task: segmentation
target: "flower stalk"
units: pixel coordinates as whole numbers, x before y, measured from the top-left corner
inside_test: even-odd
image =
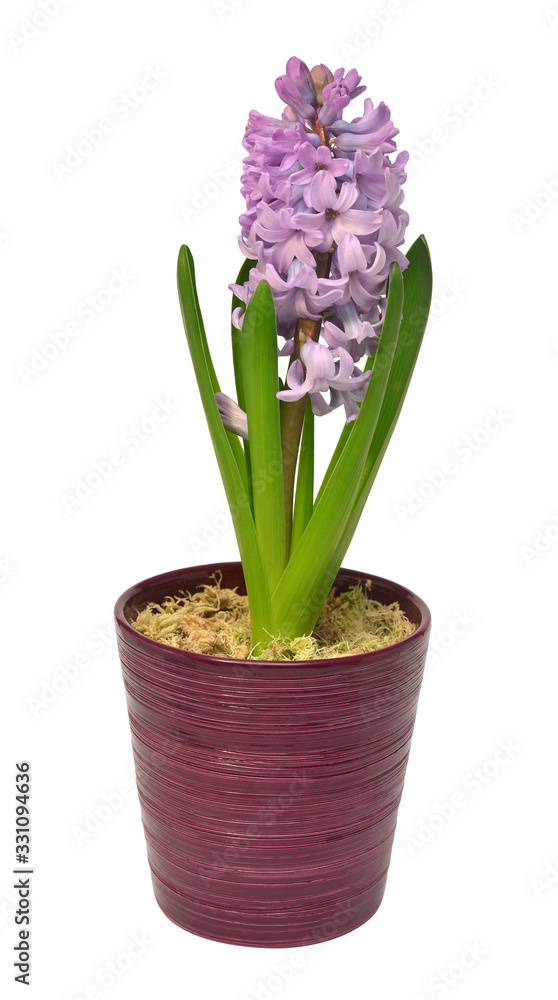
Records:
[[[293,516],[293,505],[295,480],[301,437],[307,405],[306,395],[298,400],[287,402],[282,399],[280,404],[285,518],[286,543],[287,559],[290,554]],[[301,346],[308,341],[318,342],[322,324],[322,319],[316,320],[302,317],[297,320],[294,338],[293,352],[289,360],[289,370],[295,361],[300,361]],[[316,253],[316,273],[319,278],[328,278],[331,263],[332,253]]]

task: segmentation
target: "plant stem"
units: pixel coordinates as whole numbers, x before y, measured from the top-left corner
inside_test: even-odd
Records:
[[[313,492],[314,482],[314,416],[309,398],[307,397],[305,417],[301,441],[296,487],[292,527],[291,550],[295,549],[312,515],[314,496]]]
[[[299,400],[291,402],[281,401],[280,406],[283,472],[285,525],[286,541],[286,556],[288,561],[291,543],[293,502],[296,467],[306,405],[306,396]]]
[[[300,400],[291,402],[281,401],[280,408],[283,473],[286,540],[286,553],[288,561],[291,544],[294,488],[296,470],[307,397],[303,396]],[[300,318],[297,322],[294,338],[294,350],[289,362],[289,368],[295,360],[300,360],[300,350],[302,343],[312,340],[318,342],[322,321]],[[323,278],[329,275],[332,253],[314,253],[317,263],[316,272],[318,277]]]

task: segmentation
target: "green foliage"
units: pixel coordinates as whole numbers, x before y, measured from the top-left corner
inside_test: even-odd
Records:
[[[276,394],[278,386],[277,337],[273,297],[268,283],[260,280],[246,310],[241,332],[232,326],[233,359],[238,402],[247,415],[249,440],[243,444],[223,427],[215,399],[219,386],[210,356],[197,297],[192,256],[187,246],[180,249],[178,265],[178,288],[187,339],[200,394],[231,511],[247,586],[254,645],[274,637],[311,635],[352,538],[398,418],[416,362],[427,320],[432,288],[430,256],[425,239],[421,235],[408,252],[409,264],[403,276],[397,264],[391,266],[386,309],[379,346],[367,365],[373,373],[357,420],[344,427],[320,489],[314,501],[314,417],[307,402],[298,467],[290,552],[286,551],[280,412]],[[239,285],[247,280],[252,261],[245,262],[238,276]],[[233,309],[242,303],[233,296]]]

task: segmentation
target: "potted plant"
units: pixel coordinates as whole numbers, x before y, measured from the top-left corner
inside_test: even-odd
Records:
[[[241,561],[179,570],[144,581],[123,594],[116,605],[117,636],[126,690],[139,795],[155,894],[164,912],[179,925],[199,935],[227,942],[268,947],[297,945],[329,939],[359,926],[377,910],[383,894],[427,648],[430,618],[426,604],[404,587],[381,578],[341,568],[401,409],[426,326],[432,286],[429,252],[422,236],[404,253],[400,251],[409,217],[401,207],[407,153],[394,157],[396,133],[387,106],[366,100],[363,115],[350,121],[342,117],[348,104],[364,90],[357,72],[307,66],[293,57],[275,87],[286,106],[280,121],[251,111],[246,132],[240,246],[246,258],[232,291],[232,344],[237,402],[220,391],[203,325],[190,250],[182,246],[178,261],[178,291],[192,363],[233,520]],[[347,419],[319,490],[314,485],[314,419],[343,405]]]

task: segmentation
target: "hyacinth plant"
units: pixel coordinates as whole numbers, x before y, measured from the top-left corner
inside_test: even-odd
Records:
[[[428,246],[421,235],[405,254],[401,250],[409,217],[402,207],[407,152],[395,154],[397,133],[387,106],[365,99],[363,115],[347,121],[343,116],[349,104],[365,90],[357,70],[331,72],[323,63],[310,70],[301,60],[292,57],[275,87],[285,106],[280,120],[251,111],[243,142],[246,152],[241,188],[247,204],[241,219],[240,249],[246,258],[232,290],[232,347],[237,401],[222,393],[214,370],[200,312],[191,252],[183,245],[178,260],[178,290],[191,357],[234,524],[248,593],[253,644],[265,643],[271,636],[293,638],[311,633],[348,549],[399,415],[424,334],[431,297],[432,279]],[[346,421],[319,490],[314,485],[314,419],[343,406]]]

